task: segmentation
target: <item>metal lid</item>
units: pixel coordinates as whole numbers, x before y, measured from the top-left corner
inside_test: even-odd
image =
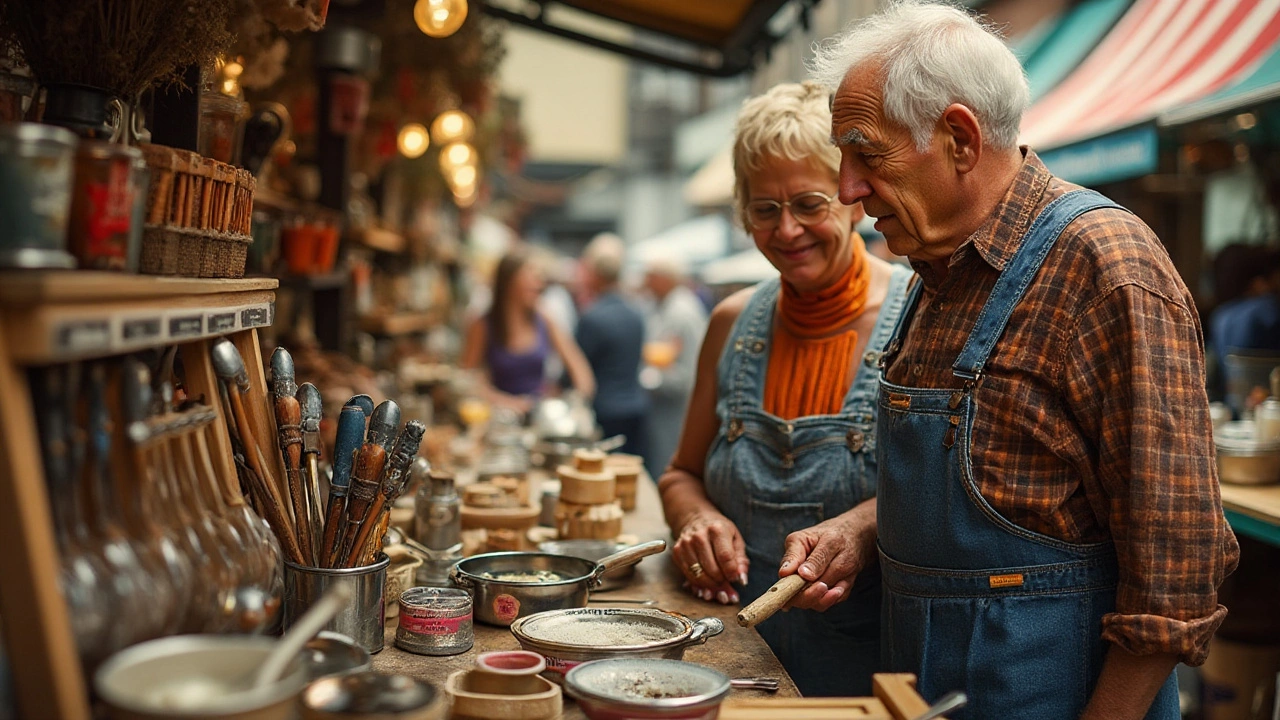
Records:
[[[16,123],[0,123],[0,141],[13,140],[24,142],[57,144],[70,148],[75,147],[78,137],[72,132],[64,128],[40,123],[20,122]]]
[[[77,157],[97,159],[127,159],[132,162],[143,157],[141,150],[137,148],[104,141],[92,140],[81,140],[77,148]]]

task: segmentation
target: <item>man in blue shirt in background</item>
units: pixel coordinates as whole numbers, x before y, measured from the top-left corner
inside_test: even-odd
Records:
[[[644,317],[623,299],[617,288],[625,254],[625,245],[616,235],[604,234],[593,239],[582,253],[583,279],[590,296],[590,303],[579,319],[575,337],[590,364],[597,381],[594,410],[605,437],[621,434],[627,438],[621,451],[641,456],[646,455],[645,421],[648,410],[648,396],[641,386],[639,376],[645,333]]]

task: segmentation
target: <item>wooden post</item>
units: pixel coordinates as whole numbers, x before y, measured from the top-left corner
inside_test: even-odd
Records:
[[[88,698],[66,606],[57,584],[59,560],[34,419],[34,413],[26,376],[10,359],[4,332],[0,332],[0,439],[0,554],[0,591],[0,615],[5,618],[4,635],[19,717],[55,717],[67,720],[90,720]]]
[[[235,486],[239,495],[238,477],[222,402],[219,393],[219,381],[213,368],[210,354],[211,340],[200,340],[182,345],[180,349],[188,395],[194,399],[200,398],[216,412],[220,420],[212,424],[208,437],[212,459],[216,471],[225,486]]]
[[[896,720],[909,720],[925,713],[930,708],[916,690],[916,675],[908,673],[875,673],[873,677],[873,695],[881,700]]]

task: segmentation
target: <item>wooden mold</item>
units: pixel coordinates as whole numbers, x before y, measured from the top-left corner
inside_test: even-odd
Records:
[[[616,482],[613,474],[608,472],[589,472],[568,466],[560,466],[556,471],[561,484],[559,497],[562,501],[579,505],[600,505],[614,502],[616,495]]]

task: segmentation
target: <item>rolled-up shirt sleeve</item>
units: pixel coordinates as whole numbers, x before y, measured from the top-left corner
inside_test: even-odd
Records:
[[[1103,616],[1103,638],[1134,654],[1172,653],[1191,666],[1201,664],[1207,655],[1209,640],[1227,614],[1218,601],[1218,587],[1238,563],[1239,547],[1223,516],[1204,378],[1203,339],[1199,321],[1186,302],[1131,283],[1122,284],[1096,298],[1078,318],[1065,350],[1063,382],[1070,413],[1096,445],[1096,465],[1084,476],[1098,521],[1111,531],[1120,567],[1115,611]]]

